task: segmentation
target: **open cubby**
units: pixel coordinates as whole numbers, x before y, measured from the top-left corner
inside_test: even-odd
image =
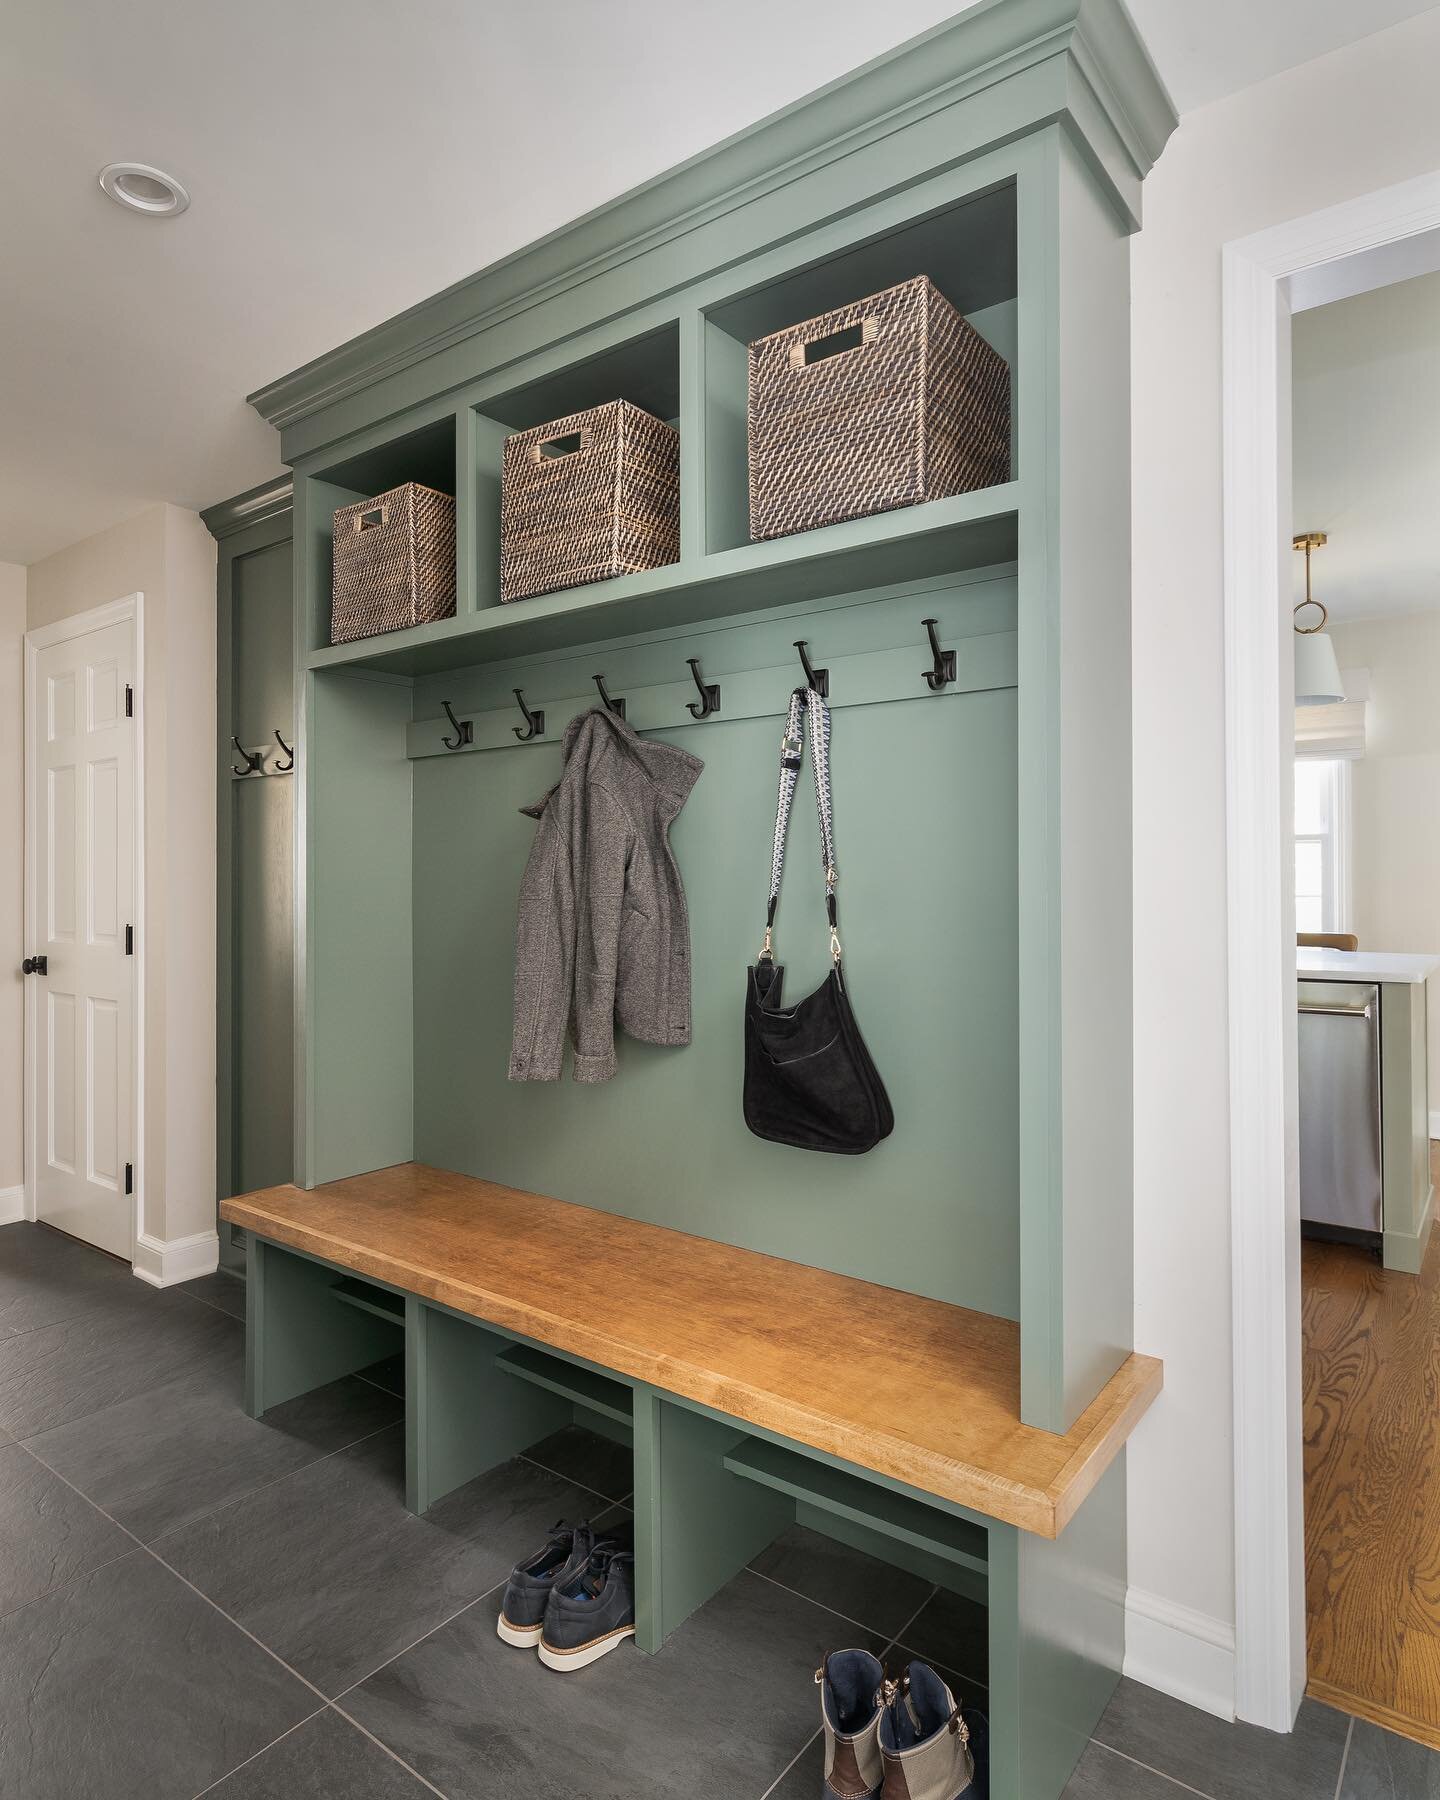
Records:
[[[1011,366],[1013,415],[1018,332],[1015,187],[1007,183],[852,245],[707,308],[704,314],[705,547],[711,553],[750,543],[748,476],[748,345],[755,340],[924,274]]]
[[[672,323],[633,339],[582,357],[561,369],[537,376],[479,402],[470,409],[468,427],[473,434],[474,479],[463,500],[473,517],[471,554],[473,558],[475,605],[481,612],[501,606],[499,583],[501,477],[504,441],[514,431],[530,429],[613,400],[626,400],[678,428],[680,424],[679,325]],[[612,589],[629,577],[597,585]],[[674,570],[653,572],[661,581]],[[523,600],[515,604],[523,609],[535,603]]]
[[[456,423],[449,412],[418,427],[404,430],[319,467],[303,484],[303,498],[296,515],[296,554],[305,576],[300,605],[305,641],[312,652],[330,648],[364,655],[364,646],[385,641],[381,637],[331,646],[331,593],[333,573],[333,518],[336,508],[375,497],[405,483],[416,482],[455,497],[457,490]]]

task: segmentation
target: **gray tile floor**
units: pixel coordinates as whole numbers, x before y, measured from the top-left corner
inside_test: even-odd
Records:
[[[241,1412],[242,1284],[223,1274],[158,1294],[108,1259],[35,1226],[0,1227],[0,1796],[14,1800],[410,1800],[427,1793],[460,1800],[820,1800],[822,1777],[812,1672],[825,1649],[855,1643],[936,1662],[970,1708],[985,1709],[985,1641],[979,1608],[815,1534],[793,1528],[647,1660],[628,1646],[575,1677],[557,1677],[493,1633],[503,1575],[559,1516],[621,1517],[629,1493],[628,1454],[572,1427],[413,1519],[402,1507],[402,1427],[393,1366],[334,1384],[254,1423]],[[1240,1800],[1440,1800],[1440,1756],[1308,1701],[1290,1738],[1222,1722],[1124,1682],[1067,1790],[1067,1800]]]

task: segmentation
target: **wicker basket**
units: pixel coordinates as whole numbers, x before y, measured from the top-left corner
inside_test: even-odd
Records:
[[[679,437],[673,428],[628,402],[615,401],[509,436],[504,444],[501,517],[501,600],[508,602],[675,562],[679,556]]]
[[[991,485],[1010,478],[1010,368],[924,275],[750,344],[748,388],[750,523],[752,540],[771,538]]]
[[[428,487],[410,482],[371,499],[337,508],[333,516],[332,642],[341,643],[454,615],[456,608],[455,499]]]

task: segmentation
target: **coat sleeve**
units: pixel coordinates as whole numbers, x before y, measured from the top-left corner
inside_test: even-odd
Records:
[[[575,945],[575,882],[570,857],[569,810],[557,791],[542,814],[522,881],[517,921],[512,1046],[508,1074],[513,1081],[552,1081],[560,1078],[567,1025],[570,1019]]]
[[[632,836],[627,814],[607,788],[592,782],[577,850],[584,873],[584,886],[577,898],[573,1027],[575,1039],[574,1080],[600,1083],[613,1077],[616,1067],[614,1044],[615,992],[626,874],[631,852]]]

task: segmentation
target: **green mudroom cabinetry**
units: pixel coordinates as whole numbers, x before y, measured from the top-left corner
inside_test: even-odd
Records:
[[[294,470],[296,999],[294,1180],[302,1189],[399,1164],[428,1164],[878,1283],[1018,1323],[1017,1424],[1067,1433],[1126,1361],[1132,1342],[1129,451],[1129,248],[1144,178],[1175,124],[1172,109],[1118,0],[992,0],[251,396]],[[691,910],[694,1042],[682,1052],[626,1043],[609,1085],[506,1083],[515,900],[534,825],[519,812],[556,780],[565,723],[597,698],[596,675],[627,702],[629,723],[701,756],[706,768],[672,835]],[[1011,365],[1012,478],[1000,485],[762,543],[749,540],[746,426],[748,343],[924,273]],[[741,997],[764,925],[778,742],[800,641],[828,675],[847,980],[897,1117],[893,1138],[862,1158],[808,1156],[751,1138],[739,1115]],[[1120,1666],[1125,1576],[1123,1452],[1057,1543],[984,1519],[993,1637],[1009,1675],[994,1696],[995,1800],[1052,1800]],[[678,563],[509,605],[499,602],[499,482],[505,435],[618,398],[679,428],[681,529]],[[456,497],[456,616],[357,642],[330,643],[331,523],[336,508],[414,480]],[[827,967],[812,808],[800,805],[776,941],[792,993],[807,993]],[[956,657],[955,680],[933,690],[926,620]],[[720,711],[696,722],[690,657],[721,691]],[[270,1307],[326,1304],[322,1282],[297,1278]],[[517,688],[546,728],[523,742]]]
[[[292,483],[288,476],[207,510],[203,519],[217,540],[218,791],[217,986],[217,1192],[220,1197],[292,1179],[294,1139],[293,774],[283,745],[294,745]],[[221,1261],[238,1267],[244,1261],[221,1228]],[[236,775],[258,756],[256,772]]]

